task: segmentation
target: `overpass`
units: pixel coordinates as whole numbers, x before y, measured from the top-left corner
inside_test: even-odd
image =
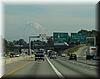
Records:
[[[62,51],[68,48],[68,46],[64,45],[45,45],[39,46],[40,45],[36,46],[31,46],[31,49],[34,49],[32,50],[37,49],[41,49],[39,48],[47,50],[49,49],[57,51]],[[14,50],[19,50],[20,51],[22,49],[29,49],[29,45],[25,46],[15,46],[9,47],[7,48],[12,48]],[[30,53],[30,52],[29,51],[29,53]]]

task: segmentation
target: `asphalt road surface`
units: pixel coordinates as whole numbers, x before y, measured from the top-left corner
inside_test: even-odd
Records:
[[[7,78],[10,77],[10,78],[13,77],[48,77],[63,78],[61,79],[66,78],[73,78],[77,77],[75,78],[79,77],[83,78],[92,77],[92,78],[94,77],[98,77],[98,70],[97,68],[99,67],[95,66],[89,65],[85,63],[77,62],[79,61],[69,60],[65,57],[57,57],[57,59],[50,59],[47,57],[46,56],[44,61],[40,60],[38,61],[34,61],[34,58],[25,59],[9,64],[5,65],[5,73],[3,77]],[[85,61],[87,60],[82,60]]]

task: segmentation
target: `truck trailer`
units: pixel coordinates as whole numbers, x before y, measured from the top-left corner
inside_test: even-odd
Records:
[[[97,55],[97,47],[95,46],[89,46],[87,50],[86,51],[86,57],[87,61],[89,59],[96,59]]]

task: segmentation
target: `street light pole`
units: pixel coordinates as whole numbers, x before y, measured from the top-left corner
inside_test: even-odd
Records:
[[[39,38],[39,36],[29,36],[29,54],[31,54],[31,38]]]
[[[94,46],[96,46],[96,37],[94,37]]]
[[[31,45],[30,36],[29,39],[29,54],[31,54]]]

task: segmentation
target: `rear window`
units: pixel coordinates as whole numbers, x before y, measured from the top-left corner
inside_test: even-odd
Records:
[[[91,48],[91,50],[96,50],[96,48]]]
[[[75,56],[75,54],[72,54],[72,56]]]
[[[43,55],[43,52],[38,52],[35,54],[39,55]]]

